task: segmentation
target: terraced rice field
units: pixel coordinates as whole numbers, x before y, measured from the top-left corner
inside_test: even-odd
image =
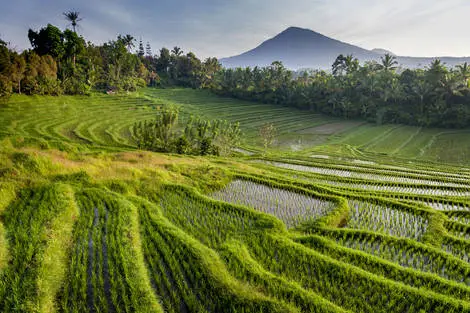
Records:
[[[470,169],[455,156],[449,156],[447,164],[419,161],[418,151],[412,161],[397,156],[413,142],[419,142],[425,154],[436,150],[435,143],[450,135],[422,129],[398,126],[373,126],[351,121],[341,128],[336,121],[279,107],[219,98],[194,90],[146,90],[138,94],[123,96],[96,95],[89,97],[16,97],[0,110],[0,312],[300,312],[377,313],[470,312]],[[166,155],[135,150],[130,126],[135,121],[151,118],[160,105],[170,103],[183,105],[184,118],[193,113],[241,121],[247,134],[245,145],[239,149],[241,155],[247,147],[254,155],[225,158]],[[297,134],[332,145],[299,152],[260,154],[255,131],[264,120],[278,123],[284,141]],[[388,156],[369,153],[386,151]],[[338,139],[344,143],[338,151]],[[428,135],[432,140],[420,140]],[[446,147],[453,153],[450,142]]]
[[[132,137],[131,126],[136,121],[150,119],[163,104],[172,104],[183,107],[183,118],[187,118],[192,114],[200,115],[211,119],[217,118],[240,122],[244,133],[244,141],[242,145],[251,150],[260,150],[261,141],[258,134],[259,127],[266,123],[273,123],[279,132],[273,151],[293,151],[304,155],[317,154],[321,151],[331,151],[331,147],[352,147],[359,156],[364,153],[371,154],[373,159],[378,153],[390,156],[449,163],[461,163],[468,164],[470,141],[469,130],[453,130],[431,129],[397,125],[387,125],[377,126],[357,121],[344,121],[312,113],[274,105],[254,103],[226,98],[217,97],[206,91],[183,89],[146,89],[141,92],[126,96],[112,95],[95,95],[88,97],[38,97],[14,96],[9,104],[2,106],[0,120],[0,136],[16,136],[23,140],[47,142],[51,145],[66,149],[72,143],[78,142],[90,148],[102,149],[131,148],[135,145]]]

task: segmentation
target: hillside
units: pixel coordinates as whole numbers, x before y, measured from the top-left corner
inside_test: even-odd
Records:
[[[468,155],[470,140],[465,130],[455,133],[396,125],[376,126],[353,121],[341,121],[284,107],[217,97],[207,92],[189,89],[146,89],[138,93],[120,95],[62,96],[58,97],[14,95],[8,103],[0,105],[0,308],[5,312],[156,312],[282,312],[375,313],[470,312],[470,192],[468,160],[457,153]],[[240,154],[230,157],[203,157],[165,154],[136,150],[131,126],[134,122],[151,119],[160,106],[167,104],[180,105],[186,119],[192,113],[240,121],[246,137],[240,152],[252,151],[250,156]],[[265,122],[275,122],[280,131],[277,145],[265,153],[260,146],[257,130]]]
[[[258,47],[235,56],[224,58],[220,60],[224,67],[244,67],[265,66],[269,65],[274,61],[282,61],[285,66],[291,69],[309,68],[329,70],[337,56],[341,54],[346,55],[351,54],[362,62],[373,60],[379,60],[386,50],[380,49],[369,50],[333,39],[313,31],[296,27],[290,27],[274,37],[262,43]],[[397,60],[401,66],[409,68],[423,67],[429,65],[436,57],[419,57],[397,56]],[[440,59],[450,67],[466,62],[470,62],[470,57],[440,57]]]

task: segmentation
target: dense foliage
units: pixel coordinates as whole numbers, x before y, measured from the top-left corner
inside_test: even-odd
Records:
[[[379,124],[394,123],[432,127],[462,128],[470,125],[470,66],[465,63],[450,70],[437,59],[424,69],[398,69],[394,56],[384,55],[381,63],[369,62],[362,65],[351,56],[340,55],[333,64],[331,74],[324,71],[303,71],[296,73],[288,70],[279,62],[274,62],[271,66],[264,68],[249,68],[223,69],[216,74],[213,91],[222,95],[269,103],[276,103],[349,119],[362,119]]]
[[[179,109],[174,107],[165,107],[160,109],[156,115],[155,120],[144,121],[135,123],[133,127],[133,135],[137,143],[138,148],[152,151],[165,152],[169,152],[181,154],[208,155],[228,155],[240,143],[240,130],[239,123],[232,123],[220,120],[207,121],[197,117],[191,116],[188,121],[182,123],[179,119]]]
[[[203,62],[190,52],[184,55],[182,50],[176,47],[170,51],[164,47],[159,51],[159,55],[154,55],[148,43],[145,52],[141,41],[138,49],[134,54],[135,39],[132,35],[119,36],[115,39],[101,45],[95,45],[77,34],[76,30],[79,12],[66,12],[64,16],[72,21],[73,30],[67,29],[63,31],[54,25],[49,24],[38,31],[29,30],[28,36],[32,49],[19,53],[8,48],[7,43],[0,40],[0,98],[8,98],[12,92],[30,94],[56,95],[63,94],[88,94],[91,90],[118,91],[135,91],[138,87],[174,85],[197,88],[210,86],[210,82],[214,73],[221,69],[216,58],[209,58]]]

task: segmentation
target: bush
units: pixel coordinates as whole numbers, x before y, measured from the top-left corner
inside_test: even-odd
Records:
[[[133,134],[139,148],[152,151],[199,155],[227,155],[231,153],[232,148],[238,144],[241,135],[238,123],[233,124],[226,121],[217,120],[207,121],[197,118],[192,117],[185,125],[178,125],[178,119],[179,111],[175,108],[169,107],[159,111],[154,121],[147,121],[135,123],[133,127]],[[183,134],[180,129],[184,129]]]
[[[89,95],[92,87],[78,77],[72,77],[68,79],[63,81],[62,86],[63,89],[65,94],[72,95]]]

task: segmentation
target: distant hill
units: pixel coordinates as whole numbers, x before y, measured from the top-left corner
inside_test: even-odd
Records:
[[[395,56],[397,55],[392,52],[388,50],[379,48],[374,48],[376,49],[372,49],[371,51],[378,54],[382,55],[389,54]]]
[[[333,62],[339,54],[352,54],[362,62],[373,60],[381,60],[379,58],[390,51],[382,49],[377,49],[369,50],[334,39],[308,29],[293,27],[289,27],[284,31],[253,49],[239,55],[221,59],[221,63],[226,67],[266,66],[277,60],[282,61],[285,66],[291,69],[307,68],[322,69],[330,69]],[[427,65],[435,58],[426,57],[415,57],[397,56],[397,60],[401,66],[410,68],[423,67]],[[464,62],[470,62],[470,57],[464,57],[460,58],[452,57],[439,57],[442,61],[451,67]]]

